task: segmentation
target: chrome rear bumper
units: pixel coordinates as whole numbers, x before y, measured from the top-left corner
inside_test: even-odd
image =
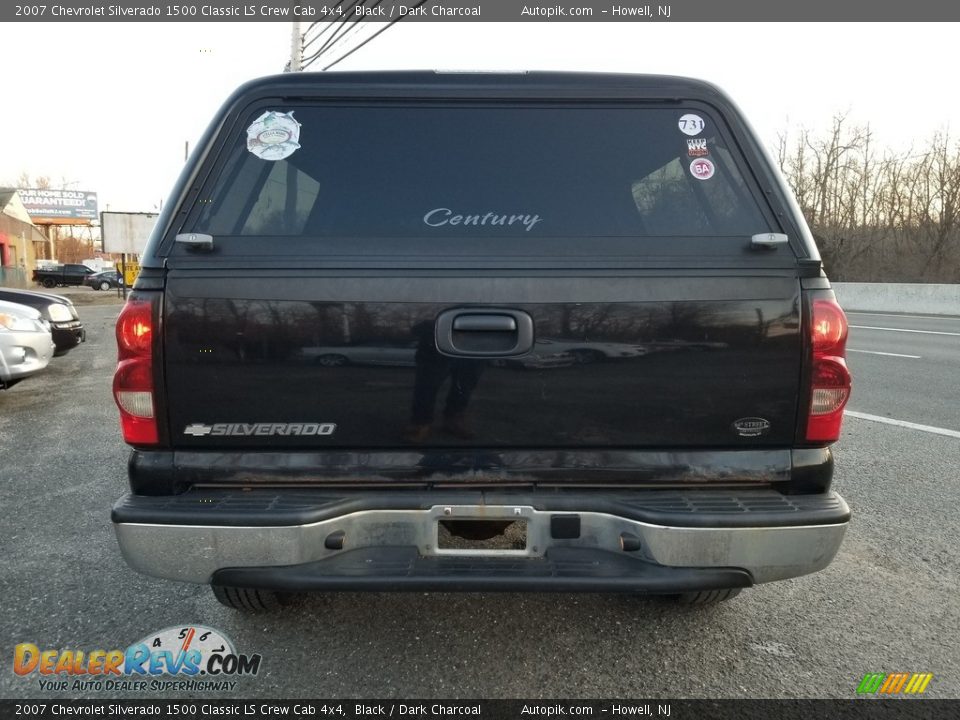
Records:
[[[217,572],[229,568],[273,568],[314,564],[322,575],[322,563],[354,550],[414,548],[419,558],[512,559],[511,567],[522,573],[520,562],[538,563],[559,552],[574,549],[606,552],[664,568],[737,569],[747,572],[753,584],[806,575],[826,567],[838,551],[846,529],[849,512],[841,499],[843,521],[800,525],[795,515],[782,525],[719,527],[691,527],[636,520],[607,512],[578,512],[567,505],[563,510],[540,509],[528,504],[441,504],[419,509],[365,509],[314,522],[274,526],[233,524],[173,524],[115,521],[115,528],[123,556],[132,568],[148,575],[182,581],[209,583]],[[527,548],[520,550],[470,550],[438,548],[438,523],[440,519],[526,520]],[[579,537],[556,538],[551,522],[555,515],[579,516]],[[343,532],[343,545],[330,548],[326,539]],[[623,538],[636,538],[637,549],[627,552],[623,547]]]

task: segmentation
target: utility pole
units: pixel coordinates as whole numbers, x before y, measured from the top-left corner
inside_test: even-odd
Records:
[[[301,24],[298,20],[291,23],[291,50],[289,68],[289,72],[298,72],[302,70],[303,51],[301,29]]]

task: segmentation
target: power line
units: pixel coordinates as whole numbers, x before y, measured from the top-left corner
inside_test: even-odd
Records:
[[[339,22],[331,21],[305,45],[305,48],[317,41],[330,31],[330,30],[343,24],[343,21]],[[323,47],[321,48],[309,56],[305,58],[305,61],[311,61],[316,59],[321,54]]]
[[[358,19],[351,22],[344,21],[340,22],[336,30],[327,38],[323,44],[310,58],[311,63],[323,56],[329,49],[345,36],[349,29],[354,31],[362,20]]]
[[[330,7],[324,15],[317,21],[311,23],[303,34],[304,39],[316,26],[320,25],[323,19],[334,14],[337,9],[341,7],[346,0],[339,0],[336,5]],[[304,44],[303,49],[305,50],[318,39],[337,22],[343,22],[343,20],[338,21],[334,20],[329,20],[326,27],[322,30],[313,38]]]
[[[387,30],[403,18],[397,17],[364,41],[338,58],[337,60],[322,68],[325,71],[335,66]],[[419,0],[413,7],[414,10],[425,4],[428,0]]]
[[[319,50],[317,56],[311,62],[325,54],[331,52],[337,47],[346,42],[347,38],[355,36],[362,26],[366,25],[361,25],[362,17],[349,25],[344,24],[344,27],[330,37]],[[371,9],[375,8],[382,4],[383,0],[379,0],[372,5]]]
[[[334,41],[337,37],[342,37],[347,28],[360,22],[364,16],[358,16],[356,20],[350,21],[345,19],[329,21],[326,26],[312,39],[309,44],[314,43],[325,35],[331,30],[334,29],[333,33],[328,36],[319,49],[309,56],[304,59],[303,67],[305,68],[321,57]],[[354,3],[353,7],[362,7],[366,4],[367,0],[362,0]],[[341,5],[345,0],[340,0]]]

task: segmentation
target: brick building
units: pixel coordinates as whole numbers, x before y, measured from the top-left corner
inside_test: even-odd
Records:
[[[18,196],[16,188],[0,188],[0,286],[17,287],[27,287],[34,268],[38,260],[54,258],[54,253],[51,240],[34,225]]]

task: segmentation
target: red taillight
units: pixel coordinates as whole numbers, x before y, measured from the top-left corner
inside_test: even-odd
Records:
[[[151,354],[152,330],[152,306],[149,301],[137,300],[131,300],[124,307],[117,321],[116,332],[119,352],[142,356]]]
[[[839,305],[833,300],[817,299],[812,302],[811,337],[813,362],[811,376],[811,390],[806,439],[811,442],[834,442],[839,438],[843,415],[843,409],[850,395],[852,382],[845,361],[845,350],[848,328],[847,319]]]
[[[834,300],[813,300],[812,335],[812,342],[814,354],[830,355],[844,358],[848,327],[847,319],[841,307]]]
[[[122,432],[125,442],[136,445],[155,444],[159,441],[154,408],[153,365],[152,343],[153,337],[153,304],[148,300],[130,298],[122,310],[116,324],[116,333],[118,349],[118,365],[114,378],[113,389],[115,400],[120,411]]]

